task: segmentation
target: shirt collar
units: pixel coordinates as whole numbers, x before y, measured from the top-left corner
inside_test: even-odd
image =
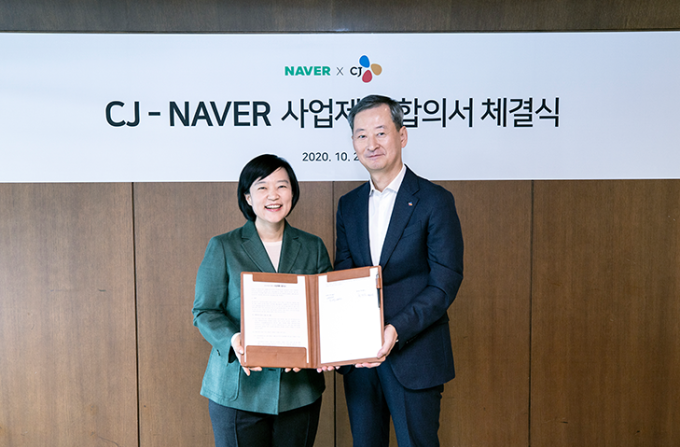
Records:
[[[399,173],[387,187],[383,191],[383,193],[389,190],[394,191],[392,192],[397,193],[403,180],[405,176],[406,169],[406,165],[402,163],[402,168]],[[370,187],[370,191],[369,196],[372,196],[376,191],[380,193],[375,187],[372,181],[373,180],[369,180]]]

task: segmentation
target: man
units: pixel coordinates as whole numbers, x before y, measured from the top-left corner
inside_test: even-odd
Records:
[[[407,145],[408,133],[403,124],[403,111],[397,102],[387,97],[372,95],[361,100],[350,112],[348,118],[352,133],[353,146],[359,160],[370,174],[370,181],[345,195],[338,201],[335,270],[380,264],[383,270],[384,315],[385,319],[384,344],[377,354],[380,362],[342,368],[354,446],[376,447],[389,445],[389,421],[392,416],[399,447],[431,447],[439,445],[438,436],[440,406],[443,384],[455,377],[447,311],[455,297],[462,281],[463,259],[463,241],[453,196],[443,188],[415,175],[402,161],[402,149]],[[433,159],[431,163],[442,163],[440,159]]]

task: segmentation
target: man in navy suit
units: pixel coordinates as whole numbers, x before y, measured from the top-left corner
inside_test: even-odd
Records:
[[[403,124],[403,111],[397,102],[387,97],[372,95],[361,100],[350,112],[348,118],[352,132],[353,146],[359,160],[370,174],[370,181],[345,195],[338,201],[335,270],[380,264],[383,270],[385,335],[385,343],[378,353],[379,363],[366,363],[339,369],[343,375],[354,446],[376,447],[389,445],[389,421],[392,416],[399,447],[439,447],[438,432],[443,384],[455,377],[447,310],[458,292],[463,276],[463,239],[452,193],[416,175],[402,163],[402,149],[407,145],[408,133]],[[441,159],[432,159],[431,163],[442,163]],[[417,156],[428,157],[424,151]]]

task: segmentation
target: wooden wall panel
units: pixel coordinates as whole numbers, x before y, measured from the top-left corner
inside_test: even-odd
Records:
[[[531,445],[673,446],[680,445],[680,323],[680,180],[640,180],[624,181],[536,182],[535,194],[532,338]]]
[[[306,0],[295,0],[259,2],[244,0],[221,1],[215,0],[64,0],[58,3],[42,0],[5,0],[0,5],[0,30],[17,31],[35,31],[39,30],[83,32],[215,32],[332,31],[332,20],[333,2]]]
[[[191,311],[194,295],[196,273],[210,238],[243,225],[245,220],[238,208],[236,196],[236,183],[135,183],[135,222],[139,327],[140,435],[142,447],[209,446],[213,441],[206,399],[199,395],[202,378],[211,348],[193,325]],[[321,236],[326,244],[332,243],[332,215],[331,187],[329,183],[302,183],[300,201],[288,220],[292,225]],[[326,392],[317,446],[333,446],[333,394]],[[333,388],[333,376],[328,374],[328,387]]]
[[[530,313],[531,181],[497,181],[493,182],[439,182],[454,194],[463,232],[465,247],[464,282],[450,312],[453,343],[457,377],[446,386],[442,406],[440,437],[443,446],[490,447],[519,447],[528,445],[529,424]]]
[[[530,269],[531,182],[439,182],[455,195],[465,243],[465,278],[459,294],[450,311],[452,333],[457,373],[456,379],[446,385],[442,403],[440,439],[443,446],[526,446],[528,442],[529,394]],[[351,446],[351,438],[342,382],[338,377],[337,384],[337,446]],[[334,187],[334,203],[342,195],[362,182],[335,182]],[[392,444],[397,444],[392,431]]]
[[[610,0],[595,2],[588,0],[487,0],[482,3],[474,0],[432,0],[416,2],[405,0],[375,0],[371,2],[357,2],[353,0],[288,0],[267,2],[200,0],[63,0],[57,3],[46,0],[4,0],[0,5],[0,30],[15,31],[130,32],[419,32],[446,31],[543,31],[677,29],[680,25],[680,6],[676,0]]]
[[[654,0],[643,3],[634,0],[593,2],[588,0],[521,0],[517,1],[501,0],[488,0],[481,3],[475,0],[432,0],[424,2],[414,2],[406,0],[382,0],[360,3],[350,0],[336,0],[334,4],[333,28],[355,32],[405,32],[452,31],[523,31],[627,30],[640,29],[677,29],[680,24],[680,6],[673,0]]]
[[[131,189],[130,184],[0,184],[0,445],[13,447],[106,445],[137,446],[136,365]]]

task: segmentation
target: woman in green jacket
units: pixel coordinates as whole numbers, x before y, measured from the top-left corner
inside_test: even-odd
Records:
[[[322,393],[325,387],[323,375],[308,369],[292,372],[276,368],[249,368],[241,366],[240,305],[241,271],[254,271],[302,274],[316,274],[332,270],[328,254],[320,238],[292,227],[285,220],[299,199],[299,186],[291,166],[282,158],[266,154],[251,160],[241,172],[238,188],[239,207],[247,220],[245,225],[228,233],[213,237],[210,241],[197,274],[195,299],[193,307],[194,323],[212,347],[200,394],[208,398],[216,446],[269,446],[312,447],[317,430]]]

